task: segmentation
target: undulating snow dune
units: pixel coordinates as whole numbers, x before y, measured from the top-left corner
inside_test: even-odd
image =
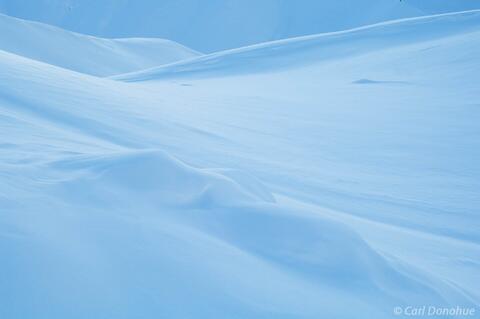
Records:
[[[336,31],[398,18],[465,10],[480,9],[480,1],[472,0],[330,0],[209,0],[73,0],[0,0],[0,11],[13,16],[43,22],[74,31],[104,37],[159,37],[173,40],[203,52],[210,52],[238,47],[268,41],[323,32]]]
[[[249,74],[258,72],[287,70],[293,67],[306,66],[324,61],[348,58],[403,45],[432,41],[436,39],[477,31],[480,23],[480,10],[471,10],[462,14],[454,13],[399,20],[349,30],[283,40],[214,53],[183,61],[123,75],[114,76],[115,79],[127,81],[136,81],[153,80],[165,77],[201,77],[229,75],[245,73]]]
[[[339,33],[286,40],[210,55],[112,79],[91,76],[0,50],[0,216],[0,318],[393,318],[396,306],[474,307],[480,303],[479,257],[480,121],[480,10],[395,22]]]
[[[199,53],[172,41],[160,39],[137,38],[112,40],[93,37],[67,31],[51,26],[40,23],[23,20],[0,14],[0,49],[33,59],[79,72],[99,76],[106,76],[139,70],[197,56]]]

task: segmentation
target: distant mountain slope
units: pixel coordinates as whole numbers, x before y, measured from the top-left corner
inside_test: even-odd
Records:
[[[23,20],[0,14],[0,49],[26,57],[50,64],[91,75],[106,76],[139,70],[196,56],[198,53],[172,41],[160,39],[150,39],[144,38],[111,40],[82,35],[40,23]]]
[[[453,13],[397,20],[354,29],[345,31],[321,34],[282,40],[204,55],[193,59],[122,75],[113,76],[114,79],[126,81],[142,81],[159,79],[167,77],[204,77],[263,72],[272,70],[277,71],[294,66],[300,66],[327,60],[331,60],[364,54],[381,49],[384,50],[391,47],[433,40],[454,35],[477,31],[480,24],[480,10],[473,10],[457,13]]]
[[[480,8],[480,2],[468,0],[341,0],[329,1],[317,0],[178,0],[58,0],[0,0],[0,11],[11,15],[56,25],[70,30],[102,37],[159,37],[173,40],[203,52],[210,52],[291,37],[346,29],[392,19]]]

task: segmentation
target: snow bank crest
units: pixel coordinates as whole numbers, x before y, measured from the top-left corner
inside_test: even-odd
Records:
[[[160,150],[147,150],[109,154],[100,156],[76,158],[53,163],[54,168],[73,171],[74,178],[62,183],[61,189],[74,191],[78,187],[89,190],[89,196],[98,197],[114,194],[121,194],[131,196],[147,196],[155,202],[167,205],[184,206],[190,208],[200,208],[256,202],[275,202],[274,197],[257,179],[235,170],[213,170],[194,168]]]

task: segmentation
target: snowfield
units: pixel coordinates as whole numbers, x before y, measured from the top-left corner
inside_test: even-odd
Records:
[[[480,2],[476,0],[338,0],[330,1],[318,0],[152,0],[0,0],[0,12],[8,15],[55,25],[68,30],[106,38],[143,37],[156,37],[170,39],[202,52],[213,52],[275,40],[340,30],[396,19],[458,11],[480,9]]]
[[[0,257],[0,318],[396,318],[395,307],[421,306],[478,308],[480,301],[480,87],[480,10],[388,22],[352,30],[283,40],[200,56],[169,41],[136,42],[102,40],[0,15]],[[56,53],[53,44],[63,40],[72,54]],[[14,32],[35,37],[23,40],[7,37]],[[135,52],[139,58],[125,58],[118,52]]]
[[[19,19],[0,14],[0,28],[1,32],[0,49],[36,60],[78,72],[99,76],[108,76],[140,70],[197,56],[199,53],[169,40],[141,38],[121,39],[103,39],[70,32],[48,25]]]

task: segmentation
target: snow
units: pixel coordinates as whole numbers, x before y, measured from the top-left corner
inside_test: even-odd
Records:
[[[74,33],[43,24],[19,19],[0,14],[0,49],[33,59],[83,73],[99,76],[107,76],[139,70],[197,56],[200,54],[170,40],[141,38],[112,40],[92,37]]]
[[[294,65],[297,66],[306,65],[323,60],[336,59],[363,54],[373,51],[417,42],[428,41],[457,34],[477,31],[480,17],[479,12],[474,10],[463,13],[459,18],[447,23],[446,22],[453,14],[447,14],[399,20],[358,28],[352,30],[288,39],[205,55],[164,66],[139,71],[132,74],[120,75],[113,78],[128,81],[139,81],[171,76],[179,77],[184,75],[190,77],[198,75],[204,77],[212,74],[217,76],[244,73],[264,72],[273,70],[288,69]],[[244,66],[248,61],[248,67]]]
[[[0,11],[9,15],[59,26],[72,31],[108,38],[141,37],[167,38],[202,52],[211,52],[291,37],[342,30],[389,20],[424,15],[475,9],[480,9],[480,2],[473,0],[338,0],[332,1],[318,0],[170,0],[36,0],[0,0]]]
[[[393,318],[395,306],[475,307],[480,301],[479,259],[480,153],[479,100],[480,10],[389,22],[348,31],[283,40],[205,55],[141,71],[118,75],[120,68],[111,66],[117,75],[110,78],[92,76],[90,72],[59,63],[59,56],[46,61],[34,48],[0,51],[0,278],[0,318]],[[71,54],[71,63],[84,58],[83,54]],[[53,36],[64,31],[48,27]]]

